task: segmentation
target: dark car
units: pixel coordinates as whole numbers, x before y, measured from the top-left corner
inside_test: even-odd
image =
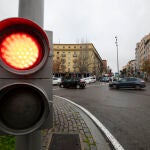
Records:
[[[65,79],[58,85],[62,88],[77,88],[77,89],[81,88],[85,88],[86,86],[86,82],[77,78],[73,78],[71,79]]]
[[[117,88],[115,89],[122,88],[131,88],[140,89],[146,87],[145,81],[139,78],[131,77],[124,77],[126,78],[122,78],[118,81],[116,81],[109,83],[109,87],[112,88]]]

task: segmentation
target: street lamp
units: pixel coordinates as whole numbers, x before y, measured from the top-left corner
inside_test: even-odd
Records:
[[[117,36],[115,36],[116,42],[115,42],[117,50],[117,65],[118,77],[119,79],[119,65],[118,52],[118,43]]]

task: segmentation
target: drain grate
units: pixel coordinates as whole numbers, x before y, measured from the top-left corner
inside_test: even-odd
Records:
[[[59,134],[55,133],[52,135],[51,142],[49,148],[49,150],[81,150],[81,146],[80,141],[79,134]]]

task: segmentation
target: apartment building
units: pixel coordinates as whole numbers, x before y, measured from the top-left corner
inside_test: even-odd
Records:
[[[136,74],[136,60],[130,60],[123,68],[123,70],[126,70],[125,75],[128,76],[135,76]]]
[[[103,66],[103,62],[101,58],[96,49],[92,43],[84,43],[80,44],[53,44],[54,55],[53,58],[53,75],[54,73],[57,77],[58,76],[66,74],[70,75],[75,74],[78,76],[86,76],[93,75],[100,76],[100,75],[102,72]]]
[[[142,69],[143,62],[148,59],[149,61],[150,59],[150,34],[149,34],[144,37],[142,39],[139,43],[136,44],[135,54],[136,60],[136,68],[138,72],[139,70],[139,73]]]

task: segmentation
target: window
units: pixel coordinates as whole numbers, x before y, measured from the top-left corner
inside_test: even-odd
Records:
[[[77,57],[76,51],[74,51],[73,57]]]
[[[66,54],[62,54],[62,57],[66,57]]]
[[[66,60],[64,59],[61,60],[63,65],[64,63],[65,65]]]

